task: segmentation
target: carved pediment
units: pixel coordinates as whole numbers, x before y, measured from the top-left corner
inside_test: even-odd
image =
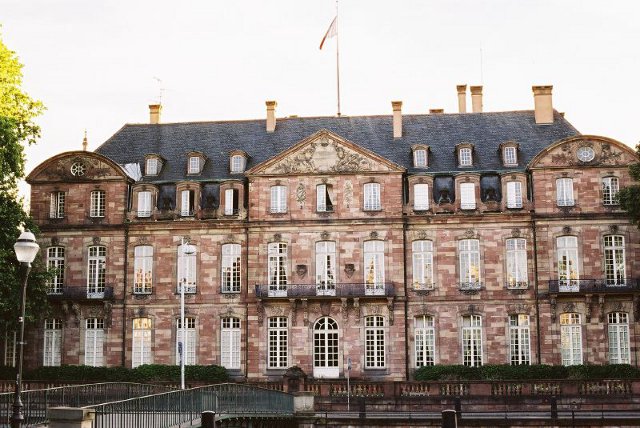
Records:
[[[637,162],[637,158],[632,149],[619,142],[605,137],[589,136],[577,136],[559,142],[554,145],[549,147],[539,154],[531,163],[531,168],[558,167],[587,167],[592,166],[596,167],[601,166],[625,167],[632,163]]]
[[[82,151],[84,152],[70,152],[59,155],[46,161],[35,169],[27,178],[27,182],[49,182],[64,181],[68,182],[122,179],[126,177],[122,169],[108,159],[95,153]]]

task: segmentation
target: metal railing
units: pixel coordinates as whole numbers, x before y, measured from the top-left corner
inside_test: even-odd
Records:
[[[353,283],[337,283],[335,284],[324,284],[320,285],[312,284],[294,284],[280,285],[258,284],[255,287],[257,297],[262,298],[320,297],[390,297],[394,296],[394,288],[392,283],[377,284]]]
[[[55,290],[58,292],[48,292],[47,296],[51,300],[113,300],[114,297],[113,286],[105,286],[103,291],[96,291],[90,290],[85,286],[65,286],[60,290]]]
[[[582,279],[552,280],[549,281],[549,292],[554,293],[590,293],[594,292],[605,293],[627,293],[635,291],[640,291],[640,279],[634,278],[619,278],[614,281],[606,278],[600,279]]]

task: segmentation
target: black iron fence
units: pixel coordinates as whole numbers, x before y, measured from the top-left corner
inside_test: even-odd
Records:
[[[549,292],[554,293],[591,293],[595,292],[602,293],[627,293],[636,291],[640,291],[640,279],[636,278],[620,278],[610,279],[603,278],[599,279],[579,279],[549,280]]]
[[[113,300],[114,296],[113,286],[105,286],[104,289],[100,288],[89,289],[85,286],[65,286],[60,289],[48,291],[47,295],[50,300]]]
[[[389,297],[394,296],[394,287],[392,283],[380,283],[376,284],[362,283],[325,283],[321,284],[291,284],[281,285],[261,284],[255,285],[256,296],[260,298],[268,298],[317,297],[374,297],[378,296]]]

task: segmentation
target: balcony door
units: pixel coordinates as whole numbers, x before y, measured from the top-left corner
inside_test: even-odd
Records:
[[[339,378],[339,368],[338,364],[339,358],[339,349],[338,326],[334,319],[327,317],[319,319],[314,326],[314,349],[313,362],[314,360],[313,374],[315,378]]]
[[[316,242],[316,289],[318,295],[335,295],[336,289],[336,276],[335,263],[336,257],[335,242],[329,241]]]
[[[558,271],[559,289],[560,292],[575,292],[579,291],[578,249],[577,237],[573,236],[562,236],[557,238]]]

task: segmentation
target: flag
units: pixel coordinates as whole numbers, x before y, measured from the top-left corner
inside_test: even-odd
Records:
[[[319,49],[321,50],[326,40],[330,38],[335,37],[337,34],[337,16],[336,16],[331,23],[326,33],[322,39]]]

